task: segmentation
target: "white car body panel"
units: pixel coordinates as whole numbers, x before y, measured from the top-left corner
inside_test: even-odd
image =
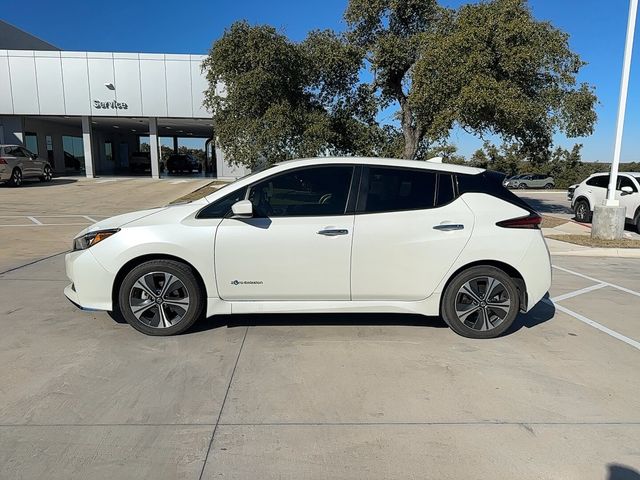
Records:
[[[338,159],[311,159],[284,163],[242,179],[205,198],[192,203],[130,213],[101,221],[84,230],[81,234],[103,229],[121,229],[117,233],[88,249],[69,253],[66,258],[67,274],[72,283],[64,293],[81,308],[111,311],[114,307],[112,295],[117,278],[127,272],[127,265],[142,258],[172,258],[188,262],[202,279],[207,295],[207,314],[282,312],[406,312],[434,315],[440,314],[440,299],[448,280],[459,270],[473,263],[491,262],[509,265],[523,277],[527,293],[527,304],[521,307],[527,311],[547,292],[551,281],[551,270],[548,251],[540,230],[501,228],[495,222],[530,214],[527,210],[486,194],[465,193],[447,205],[431,209],[374,214],[343,215],[334,217],[282,217],[270,219],[195,218],[202,208],[236,190],[276,173],[301,166],[335,164],[385,165],[474,175],[484,170],[455,165],[387,159],[342,158]],[[464,230],[438,231],[432,228],[444,222],[463,224]],[[349,234],[334,236],[318,235],[318,231],[326,228],[345,229]],[[231,284],[236,280],[261,283]]]
[[[431,295],[469,240],[474,224],[474,215],[462,199],[458,198],[448,205],[438,208],[422,210],[365,214],[357,215],[355,219],[353,252],[351,264],[352,274],[352,300],[391,300],[414,301],[422,300]],[[434,227],[443,224],[456,224],[463,225],[463,229],[450,231],[435,230]]]
[[[224,300],[350,300],[350,261],[354,215],[344,215],[333,217],[254,218],[243,220],[229,218],[222,221],[217,230],[215,241],[215,269],[219,295]],[[327,229],[345,229],[348,234],[336,236],[325,236],[317,233]]]

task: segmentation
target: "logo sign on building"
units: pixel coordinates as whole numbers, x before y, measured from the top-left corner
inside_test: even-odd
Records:
[[[124,110],[128,109],[128,104],[124,102],[110,101],[102,101],[95,99],[93,100],[94,108],[99,109],[120,109]]]

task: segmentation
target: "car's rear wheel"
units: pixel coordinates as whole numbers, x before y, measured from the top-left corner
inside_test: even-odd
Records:
[[[549,189],[553,188],[553,184],[549,183],[547,183],[544,187],[545,189]]]
[[[52,179],[52,175],[53,175],[51,167],[47,165],[46,164],[43,171],[43,175],[39,177],[40,181],[43,182],[50,182]]]
[[[158,336],[178,334],[188,329],[202,314],[205,302],[204,292],[191,268],[183,263],[171,260],[158,259],[146,262],[132,269],[124,278],[120,287],[118,298],[120,312],[126,321],[132,326],[145,334]]]
[[[21,169],[17,167],[13,169],[12,174],[9,180],[9,185],[13,187],[17,187],[21,186],[23,181],[22,173]]]
[[[591,221],[591,213],[588,202],[585,200],[578,200],[575,204],[574,208],[576,220],[582,223],[587,223]]]
[[[492,266],[477,266],[468,269],[456,275],[448,285],[443,296],[441,309],[443,318],[453,331],[463,336],[471,338],[493,338],[502,334],[511,326],[517,315],[520,307],[518,291],[514,280],[502,270]]]

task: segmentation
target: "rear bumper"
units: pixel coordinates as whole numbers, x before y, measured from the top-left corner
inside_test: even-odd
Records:
[[[95,258],[89,249],[68,253],[65,258],[66,275],[72,283],[64,289],[65,296],[73,303],[81,309],[111,311],[113,307],[112,302],[112,288],[115,277],[105,269]]]
[[[545,295],[549,291],[552,281],[552,270],[550,253],[541,232],[539,238],[532,240],[523,257],[519,265],[519,270],[525,282],[527,295],[527,303],[525,311],[531,310]]]

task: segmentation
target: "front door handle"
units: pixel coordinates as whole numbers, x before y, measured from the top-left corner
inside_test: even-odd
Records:
[[[433,226],[433,229],[443,231],[452,231],[465,229],[463,224],[440,224],[438,225]]]
[[[347,229],[324,229],[317,232],[318,234],[328,236],[333,236],[346,235],[349,233]]]

